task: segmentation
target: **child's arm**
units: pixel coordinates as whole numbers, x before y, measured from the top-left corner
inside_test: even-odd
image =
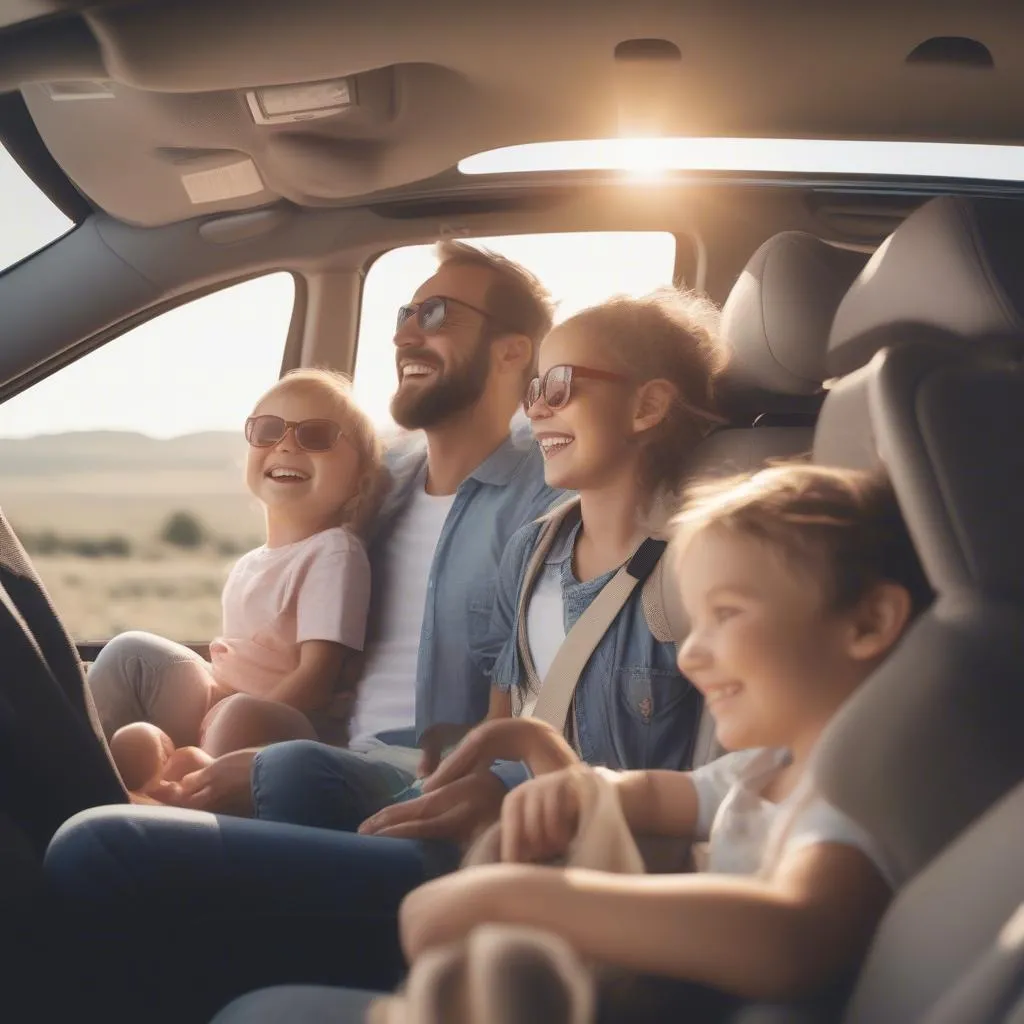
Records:
[[[796,848],[785,856],[770,881],[711,874],[632,876],[516,865],[501,865],[464,871],[426,884],[406,898],[401,910],[402,940],[410,960],[427,950],[465,935],[470,928],[485,921],[523,924],[549,930],[566,938],[581,956],[628,969],[681,978],[720,988],[748,999],[777,1000],[795,998],[828,984],[859,963],[889,899],[890,890],[869,858],[857,848],[832,842]]]
[[[669,770],[624,771],[618,778],[618,791],[621,805],[631,831],[636,835],[676,837],[690,837],[694,835],[698,817],[698,795],[689,773]]]
[[[300,711],[307,712],[321,710],[329,704],[347,661],[354,653],[351,649],[333,641],[309,640],[299,644],[299,665],[281,680],[265,695],[265,699],[290,705]]]
[[[581,764],[548,774],[542,774],[511,791],[502,808],[502,860],[517,862],[544,861],[564,853],[577,832],[580,812],[579,776],[593,770]],[[615,779],[621,805],[631,832],[635,835],[690,837],[694,834],[698,816],[698,794],[688,774],[674,771],[630,771],[606,776]]]
[[[490,695],[488,712],[486,718],[487,720],[508,718],[512,717],[512,708],[511,691],[492,685]]]

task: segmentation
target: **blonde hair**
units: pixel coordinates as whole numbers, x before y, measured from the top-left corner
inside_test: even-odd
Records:
[[[719,310],[710,299],[696,292],[665,287],[639,298],[620,296],[581,311],[562,324],[585,331],[603,344],[606,353],[619,363],[627,377],[639,383],[662,378],[673,385],[677,395],[666,416],[644,439],[641,461],[641,485],[653,499],[670,500],[682,487],[693,447],[717,424],[724,422],[716,410],[715,380],[727,363],[727,352],[719,337]]]
[[[889,481],[878,472],[831,468],[804,463],[784,463],[736,478],[696,484],[687,490],[684,507],[674,522],[673,548],[677,559],[693,537],[710,528],[727,530],[763,542],[821,582],[826,605],[835,610],[850,610],[879,582],[894,582],[908,590],[915,615],[932,602],[933,592],[920,563]]]
[[[345,374],[323,367],[303,367],[289,371],[261,396],[255,407],[259,407],[267,398],[289,387],[300,387],[318,391],[328,396],[335,406],[344,435],[357,452],[359,463],[359,478],[355,495],[344,505],[339,525],[346,525],[356,533],[362,535],[378,512],[387,489],[388,477],[383,461],[383,447],[370,418],[353,399],[351,379]]]

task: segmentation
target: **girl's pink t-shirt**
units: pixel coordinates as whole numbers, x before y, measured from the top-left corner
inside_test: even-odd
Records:
[[[261,547],[245,554],[231,570],[223,592],[223,635],[212,642],[210,652],[213,674],[218,683],[237,691],[262,697],[299,665],[299,644],[311,640],[331,641],[356,650],[363,649],[370,596],[370,565],[363,543],[344,527],[325,530],[304,540],[278,548]]]

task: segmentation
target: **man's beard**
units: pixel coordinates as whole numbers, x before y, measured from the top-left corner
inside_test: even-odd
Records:
[[[401,354],[404,361],[420,361],[438,369],[431,383],[414,384],[406,387],[401,383],[391,402],[391,415],[399,426],[411,430],[432,428],[472,407],[483,395],[490,369],[490,338],[484,334],[478,340],[466,363],[451,370],[444,370],[439,360],[428,350],[417,352],[406,350]]]

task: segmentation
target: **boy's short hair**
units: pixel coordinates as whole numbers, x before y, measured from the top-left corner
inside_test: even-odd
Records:
[[[687,490],[683,510],[676,518],[674,543],[679,551],[695,534],[712,527],[728,530],[762,541],[823,581],[827,604],[836,611],[853,607],[880,581],[902,585],[910,595],[914,616],[930,604],[934,595],[905,524],[891,484],[881,473],[830,468],[804,463],[786,463],[733,479],[700,483]]]

